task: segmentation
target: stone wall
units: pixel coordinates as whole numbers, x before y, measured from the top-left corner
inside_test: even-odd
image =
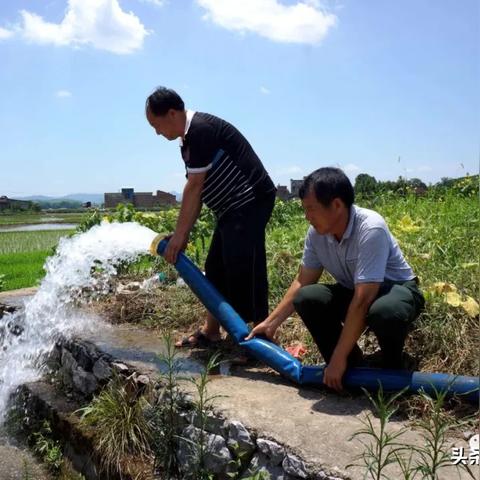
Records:
[[[309,465],[287,448],[272,439],[264,438],[234,419],[228,419],[213,410],[208,414],[203,432],[199,427],[201,423],[193,406],[193,399],[187,392],[181,392],[179,404],[181,409],[178,415],[179,439],[176,455],[185,472],[189,471],[192,454],[192,447],[198,444],[202,435],[206,447],[205,466],[220,480],[226,480],[231,472],[232,466],[239,462],[238,452],[242,452],[242,474],[237,478],[244,478],[258,471],[269,472],[271,480],[317,479],[340,480],[340,476],[322,470],[316,466]],[[111,356],[101,352],[94,344],[81,340],[72,340],[58,344],[49,361],[50,367],[56,372],[65,390],[71,394],[88,401],[103,388],[115,372],[123,377],[141,391],[153,386],[157,379],[152,379],[128,365],[117,361]],[[164,402],[165,391],[160,385],[156,385],[155,402]]]

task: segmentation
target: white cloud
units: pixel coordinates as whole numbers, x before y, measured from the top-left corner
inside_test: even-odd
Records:
[[[59,98],[68,98],[72,96],[72,94],[70,91],[66,90],[57,90],[59,91],[55,92],[55,96]]]
[[[263,94],[268,95],[272,92],[269,89],[263,86],[261,86],[260,88],[260,92]]]
[[[138,17],[131,12],[126,12],[122,10],[117,0],[69,0],[64,19],[59,24],[47,22],[37,14],[22,10],[23,24],[20,30],[26,39],[35,43],[77,47],[85,45],[118,54],[128,54],[142,47],[144,38],[148,33]]]
[[[0,40],[7,39],[13,36],[14,32],[10,30],[0,27]]]
[[[349,175],[353,175],[361,171],[361,168],[355,164],[351,163],[347,164],[347,165],[340,167],[345,173]]]
[[[140,0],[142,4],[143,3],[151,4],[157,7],[162,7],[165,5],[166,1],[167,0]]]
[[[300,1],[292,5],[283,5],[277,0],[197,0],[198,4],[207,11],[203,18],[230,30],[242,33],[253,32],[274,41],[289,43],[319,44],[328,32],[337,23],[337,17],[322,10],[317,1],[311,0]]]

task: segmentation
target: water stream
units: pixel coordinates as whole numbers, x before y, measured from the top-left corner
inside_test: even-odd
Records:
[[[0,321],[0,423],[4,416],[10,395],[19,385],[39,379],[44,371],[44,361],[46,356],[54,347],[57,339],[94,329],[96,320],[79,311],[78,305],[90,298],[109,292],[111,278],[117,271],[117,267],[120,262],[131,261],[140,255],[146,253],[156,233],[147,228],[135,223],[103,223],[92,228],[88,232],[61,239],[55,255],[47,259],[45,266],[46,274],[36,294],[25,303],[25,308],[11,314],[6,314]]]

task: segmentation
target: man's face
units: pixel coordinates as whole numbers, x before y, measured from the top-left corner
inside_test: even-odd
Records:
[[[155,116],[148,108],[146,115],[148,121],[152,127],[155,131],[157,135],[162,135],[168,140],[173,140],[179,137],[177,115],[175,110],[171,109],[164,115],[160,116]]]
[[[332,234],[340,219],[343,202],[336,197],[328,207],[326,207],[317,200],[313,189],[310,189],[307,194],[302,200],[302,204],[304,211],[306,220],[312,225],[319,234]]]

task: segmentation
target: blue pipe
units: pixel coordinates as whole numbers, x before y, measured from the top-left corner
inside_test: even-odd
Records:
[[[175,265],[176,269],[187,284],[233,339],[255,357],[263,362],[294,382],[303,385],[323,386],[323,372],[325,365],[313,366],[303,366],[300,361],[292,356],[282,348],[269,341],[262,338],[254,338],[248,341],[243,340],[249,334],[249,329],[244,321],[194,264],[183,253],[179,253]],[[400,370],[390,370],[367,368],[349,368],[343,378],[343,385],[352,388],[363,388],[374,391],[378,389],[380,384],[385,391],[398,391],[404,388],[411,392],[418,392],[422,390],[432,395],[437,391],[445,391],[450,395],[457,394],[474,403],[479,403],[480,381],[478,377],[461,376],[439,373],[411,372]],[[153,242],[149,252],[155,255],[162,255],[169,241],[159,236]]]

